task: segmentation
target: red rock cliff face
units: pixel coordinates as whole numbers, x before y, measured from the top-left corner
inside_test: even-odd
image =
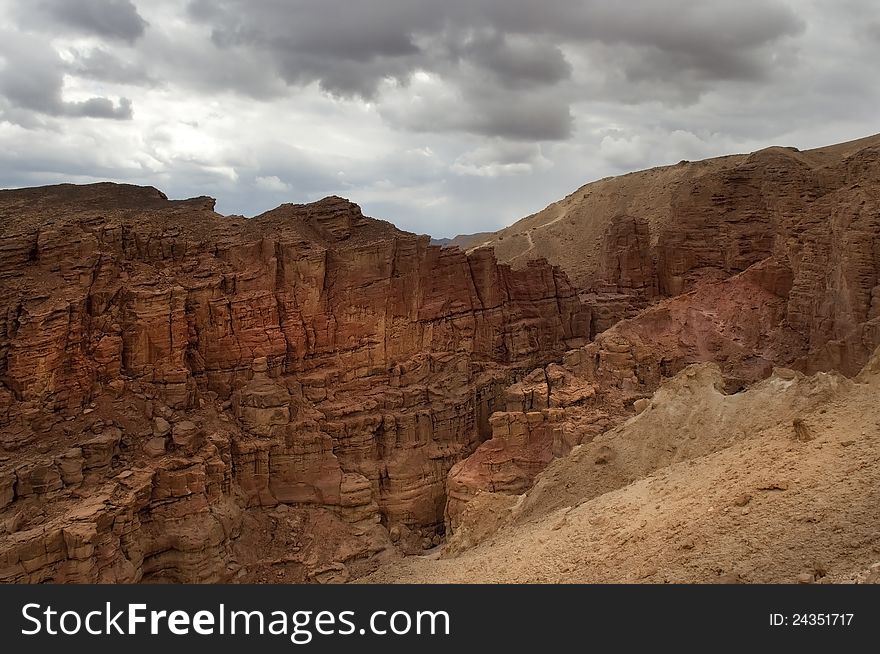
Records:
[[[3,237],[0,249],[0,439],[0,504],[5,523],[0,538],[0,579],[7,581],[132,581],[154,577],[206,582],[257,570],[266,562],[236,548],[252,521],[283,521],[297,545],[274,543],[300,553],[287,559],[303,578],[345,578],[350,563],[371,558],[395,539],[405,548],[432,544],[442,526],[448,470],[492,434],[489,419],[507,386],[526,371],[584,343],[590,320],[563,273],[540,262],[518,272],[497,264],[490,249],[466,254],[428,245],[428,240],[363,216],[355,205],[336,197],[310,205],[286,205],[253,219],[219,216],[208,198],[173,202],[154,189],[108,185],[0,191]],[[326,531],[322,548],[307,539],[314,530]]]
[[[521,266],[538,255],[562,267],[580,290],[583,299],[592,309],[594,334],[606,330],[622,318],[631,318],[651,304],[695,289],[703,282],[724,280],[768,259],[790,271],[792,285],[788,299],[786,323],[808,342],[804,370],[835,369],[854,375],[865,362],[880,338],[877,329],[880,258],[876,237],[880,231],[880,204],[876,191],[880,182],[880,135],[815,150],[773,147],[751,153],[661,167],[589,183],[570,196],[480,241],[495,248],[500,260]]]
[[[662,380],[692,363],[711,362],[719,364],[732,391],[768,376],[775,365],[811,372],[834,370],[855,376],[880,344],[880,173],[880,138],[874,138],[803,153],[789,148],[770,148],[756,153],[644,171],[590,185],[539,215],[522,220],[538,253],[543,239],[555,238],[556,256],[584,284],[583,298],[592,308],[592,343],[566,354],[561,366],[553,363],[531,373],[505,391],[505,406],[491,417],[492,435],[471,457],[453,466],[448,483],[447,521],[455,529],[467,504],[479,491],[522,494],[551,460],[621,422],[644,404]],[[582,262],[562,255],[575,248],[564,236],[579,219],[586,232],[580,245],[588,253]]]

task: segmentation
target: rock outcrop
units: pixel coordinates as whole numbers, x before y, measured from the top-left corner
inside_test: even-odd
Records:
[[[769,377],[738,393],[728,393],[722,369],[715,363],[694,364],[665,380],[637,414],[550,464],[531,488],[518,496],[482,490],[461,511],[457,528],[438,557],[414,557],[381,568],[370,581],[422,583],[834,583],[867,582],[877,557],[880,516],[876,509],[880,462],[879,347],[862,372],[852,379],[835,372],[809,375],[777,367]]]
[[[408,583],[842,583],[871,581],[880,545],[880,514],[877,509],[880,474],[880,382],[880,348],[861,374],[851,379],[835,372],[809,375],[788,369],[776,369],[771,376],[738,393],[728,393],[722,369],[715,363],[694,364],[663,382],[638,413],[551,463],[530,489],[518,496],[482,490],[459,514],[459,525],[438,557],[411,557],[380,568],[368,581]]]
[[[591,343],[565,353],[561,364],[552,363],[534,371],[506,390],[504,408],[491,416],[492,439],[480,445],[474,454],[452,468],[448,485],[449,495],[446,516],[449,528],[455,528],[464,505],[482,491],[520,493],[530,488],[535,478],[553,459],[568,454],[574,446],[589,443],[597,436],[639,411],[662,381],[694,363],[711,362],[722,369],[727,390],[745,388],[769,375],[774,365],[795,365],[807,350],[807,343],[785,324],[786,290],[784,271],[769,269],[770,262],[763,262],[728,280],[702,283],[691,293],[664,300],[598,335]]]
[[[808,368],[818,370],[839,369],[855,375],[878,342],[878,251],[875,238],[880,230],[880,200],[875,193],[880,181],[880,136],[809,151],[774,146],[748,155],[736,155],[651,169],[587,184],[568,197],[480,241],[476,247],[494,247],[499,260],[520,267],[540,256],[564,269],[592,309],[594,335],[665,297],[671,297],[694,290],[701,282],[726,279],[764,261],[773,260],[775,269],[786,271],[779,283],[788,285],[785,323],[808,343]]]
[[[736,391],[768,376],[775,365],[808,372],[833,370],[855,375],[880,343],[880,319],[876,305],[880,286],[880,200],[874,191],[880,183],[880,139],[874,138],[802,153],[790,148],[771,148],[756,153],[645,171],[588,185],[563,201],[498,233],[488,244],[497,246],[502,257],[520,264],[539,252],[563,265],[581,285],[581,298],[591,307],[593,342],[566,354],[561,366],[552,364],[533,373],[507,391],[520,398],[492,417],[493,438],[450,472],[447,524],[454,529],[467,502],[481,492],[522,493],[550,461],[635,413],[663,379],[694,363],[713,362],[722,366],[726,388]],[[531,247],[521,251],[507,241],[525,228]]]
[[[357,206],[337,197],[309,205],[287,205],[252,219],[217,215],[209,198],[170,202],[157,189],[101,184],[0,192],[3,239],[0,251],[0,525],[0,581],[135,581],[161,579],[193,582],[271,578],[276,567],[285,580],[341,580],[392,546],[392,534],[404,550],[431,546],[443,530],[447,472],[491,435],[490,416],[502,402],[504,389],[524,373],[587,341],[590,318],[562,271],[538,262],[518,271],[497,264],[491,250],[469,254],[429,245],[428,239],[363,216]],[[269,542],[260,528],[274,530]]]

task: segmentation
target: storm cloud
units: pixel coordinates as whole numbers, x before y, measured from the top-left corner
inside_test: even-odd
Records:
[[[250,47],[268,51],[282,76],[290,82],[316,81],[332,92],[372,96],[386,77],[402,79],[417,69],[450,74],[450,68],[463,62],[494,72],[502,83],[534,82],[552,84],[568,77],[571,70],[559,46],[586,47],[593,45],[627,46],[650,58],[654,73],[664,73],[670,83],[675,83],[673,71],[691,69],[708,79],[754,78],[764,74],[758,62],[780,38],[799,34],[805,25],[792,8],[776,0],[745,0],[740,2],[677,0],[584,1],[556,0],[447,0],[441,4],[432,0],[323,0],[320,4],[305,0],[253,2],[246,0],[196,0],[189,5],[190,16],[209,25],[213,42],[224,48]],[[608,63],[637,74],[628,56]]]
[[[63,99],[65,65],[55,50],[44,42],[33,37],[0,31],[0,60],[3,64],[0,70],[0,97],[8,109],[1,114],[4,119],[11,122],[20,122],[15,116],[29,118],[41,114],[58,117],[86,117],[120,119],[129,119],[132,115],[131,101],[123,96],[115,102],[106,97],[94,96],[81,99]]]
[[[565,50],[580,52],[592,66],[603,71],[602,92],[626,100],[624,91],[613,93],[621,78],[630,86],[648,78],[654,85],[642,85],[640,100],[672,96],[693,102],[716,81],[760,79],[773,69],[773,49],[803,30],[804,24],[791,8],[775,0],[747,0],[743,2],[675,0],[664,2],[637,0],[628,2],[551,0],[450,0],[440,3],[430,0],[324,0],[318,4],[307,0],[253,2],[246,0],[195,0],[188,5],[189,16],[206,26],[222,60],[237,56],[243,49],[262,53],[281,79],[292,86],[314,83],[330,94],[381,102],[381,92],[388,83],[407,86],[418,71],[441,77],[454,90],[457,117],[449,117],[449,107],[417,108],[421,115],[406,121],[408,129],[460,131],[530,140],[561,139],[572,135],[567,101],[572,89],[559,90],[574,72]]]
[[[212,194],[223,212],[253,214],[284,201],[306,201],[337,192],[363,204],[367,211],[414,230],[442,235],[496,228],[538,209],[593,178],[647,166],[758,148],[774,143],[809,147],[877,132],[875,110],[880,80],[873,64],[880,52],[880,23],[869,0],[824,3],[817,0],[630,0],[626,2],[603,0],[321,0],[0,0],[0,146],[0,185],[109,178],[158,185],[171,194]]]
[[[106,38],[133,41],[143,34],[147,24],[131,0],[31,0],[21,3],[19,10],[24,19],[23,23],[38,26],[43,22],[57,30],[77,32]]]

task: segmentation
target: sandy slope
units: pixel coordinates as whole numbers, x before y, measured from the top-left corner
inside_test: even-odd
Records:
[[[520,497],[480,496],[469,509],[470,515],[441,558],[411,557],[387,564],[367,581],[412,583],[439,582],[792,582],[811,578],[825,582],[850,581],[880,559],[880,350],[857,379],[822,373],[808,377],[786,370],[738,395],[725,395],[718,389],[720,376],[712,363],[692,366],[657,390],[649,409],[548,467],[532,490]]]

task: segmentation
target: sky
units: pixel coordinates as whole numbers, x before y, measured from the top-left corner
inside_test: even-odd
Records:
[[[338,194],[360,204],[366,214],[392,221],[401,228],[438,237],[498,229],[561,198],[588,181],[643,168],[780,145],[814,147],[880,133],[880,9],[875,0],[273,0],[0,0],[0,188],[107,180],[156,186],[175,199],[210,194],[221,213],[253,216],[285,202],[307,202]]]

